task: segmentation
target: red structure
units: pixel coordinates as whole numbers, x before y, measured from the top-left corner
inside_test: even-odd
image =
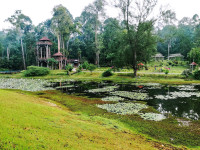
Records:
[[[48,65],[48,63],[47,59],[51,58],[51,48],[52,44],[50,40],[46,37],[44,37],[37,42],[37,60],[38,66],[46,67],[50,67]]]
[[[79,61],[77,60],[67,60],[67,58],[59,51],[51,56],[51,50],[52,42],[46,37],[44,37],[40,39],[37,43],[37,59],[36,57],[38,65],[38,66],[45,67],[50,67],[49,64],[48,59],[50,58],[54,58],[58,63],[53,65],[52,70],[53,68],[56,69],[65,69],[65,67],[67,63],[71,64],[75,67],[78,67],[79,65]]]
[[[62,53],[58,52],[57,54],[56,52],[53,56],[53,57],[58,63],[58,68],[59,70],[64,69],[65,65],[66,67],[67,62],[67,58],[65,57],[64,56]]]

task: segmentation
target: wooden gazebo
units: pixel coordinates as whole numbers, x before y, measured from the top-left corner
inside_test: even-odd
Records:
[[[48,61],[47,61],[50,57],[51,59],[51,51],[50,49],[52,45],[51,41],[46,37],[44,37],[40,39],[37,43],[37,59],[36,57],[37,61],[36,59],[38,66],[46,67],[50,67],[48,65]]]
[[[53,57],[57,62],[58,60],[58,68],[59,70],[64,69],[65,65],[66,67],[67,62],[67,58],[65,57],[64,56],[61,52],[57,52],[59,53],[55,53],[53,56]]]

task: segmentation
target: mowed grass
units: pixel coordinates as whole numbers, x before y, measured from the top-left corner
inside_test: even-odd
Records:
[[[31,78],[37,79],[56,80],[66,80],[71,79],[76,80],[95,81],[101,81],[110,80],[114,82],[139,82],[146,83],[152,82],[152,83],[171,84],[185,84],[200,83],[200,80],[195,80],[192,78],[186,78],[183,76],[179,74],[169,74],[167,75],[163,74],[145,73],[141,71],[139,71],[136,78],[133,77],[133,73],[129,72],[125,73],[126,72],[120,73],[114,73],[114,75],[109,77],[102,77],[102,72],[91,72],[93,73],[86,71],[88,72],[82,72],[71,75],[70,76],[66,75],[66,71],[64,70],[51,70],[50,74],[45,76],[28,77],[24,77],[22,73],[15,74],[9,75],[0,74],[0,78],[20,78],[33,79]]]
[[[130,150],[141,149],[147,150],[150,149],[155,149],[156,144],[150,141],[148,141],[143,137],[139,135],[135,134],[127,129],[123,124],[111,119],[106,119],[102,117],[85,115],[81,113],[72,112],[65,107],[61,105],[52,103],[43,98],[39,98],[36,96],[19,92],[20,91],[4,90],[0,90],[0,149],[60,149],[58,150],[67,149],[72,149],[76,150],[81,149],[126,149],[124,150],[132,149]]]

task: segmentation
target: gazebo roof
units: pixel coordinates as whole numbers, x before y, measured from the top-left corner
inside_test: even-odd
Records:
[[[161,58],[161,57],[164,58],[164,56],[160,53],[158,53],[154,56],[152,57]]]
[[[176,54],[172,54],[168,57],[174,58],[172,57],[184,57],[182,54],[178,53]]]
[[[44,37],[39,40],[41,41],[49,41],[51,40],[46,37]]]
[[[50,45],[51,47],[52,44],[50,40],[51,39],[46,38],[48,37],[44,37],[40,39],[37,43],[37,45],[43,46],[41,45]]]
[[[52,56],[57,57],[63,56],[63,54],[59,52],[57,53],[56,53]]]
[[[143,63],[139,63],[138,66],[143,66],[144,64]]]
[[[197,64],[198,63],[192,62],[190,65],[196,66]]]

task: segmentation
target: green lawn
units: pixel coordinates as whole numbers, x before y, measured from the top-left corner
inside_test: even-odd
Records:
[[[137,77],[135,78],[133,78],[133,73],[131,72],[126,72],[128,73],[122,72],[114,73],[114,75],[110,77],[102,77],[102,71],[95,72],[95,71],[91,73],[87,71],[82,72],[68,76],[65,70],[51,70],[50,74],[45,76],[31,77],[24,77],[22,73],[15,74],[11,75],[8,75],[0,74],[0,78],[34,78],[39,79],[58,80],[64,80],[68,79],[81,80],[99,81],[106,80],[111,80],[115,82],[151,82],[155,83],[172,84],[183,84],[200,83],[200,81],[199,80],[195,80],[191,78],[185,78],[181,75],[179,74],[168,74],[168,75],[156,73],[157,74],[147,72],[139,71],[138,70]],[[179,72],[181,72],[186,68],[179,67],[178,67]]]
[[[41,98],[31,95],[19,92],[19,91],[4,90],[0,90],[0,149],[21,149],[25,150],[32,149],[60,149],[58,150],[67,149],[81,150],[84,149],[124,149],[128,150],[137,149],[154,149],[157,147],[161,146],[161,144],[149,141],[145,138],[129,130],[121,123],[115,120],[105,118],[97,116],[89,116],[83,113],[79,112],[79,113],[70,111],[69,109],[57,103]]]

